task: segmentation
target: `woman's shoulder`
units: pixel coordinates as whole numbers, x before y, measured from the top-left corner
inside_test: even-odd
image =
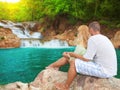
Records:
[[[84,46],[79,44],[80,45],[76,45],[76,48],[81,48],[85,49],[85,47]]]
[[[74,52],[81,55],[85,54],[86,51],[85,47],[81,45],[77,45]]]

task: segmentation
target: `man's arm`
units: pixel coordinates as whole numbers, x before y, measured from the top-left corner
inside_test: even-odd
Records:
[[[81,55],[71,52],[68,52],[68,54],[72,57],[78,58],[82,60],[87,62],[91,60],[85,58]]]

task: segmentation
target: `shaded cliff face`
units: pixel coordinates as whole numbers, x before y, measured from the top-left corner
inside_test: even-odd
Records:
[[[81,21],[76,22],[75,24],[71,24],[67,18],[66,17],[62,17],[58,16],[60,17],[55,18],[55,20],[51,21],[48,19],[42,20],[45,22],[41,23],[37,23],[34,28],[35,29],[40,32],[42,33],[44,41],[45,40],[50,40],[54,38],[60,39],[62,40],[66,40],[70,46],[71,45],[73,44],[70,43],[72,39],[73,41],[76,36],[78,32],[77,31],[78,27],[83,24],[89,25],[90,21],[89,21],[85,23],[84,23]],[[106,36],[110,39],[114,37],[114,36],[117,31],[120,31],[120,28],[110,28],[106,25],[101,24],[101,33]]]
[[[0,28],[0,48],[10,48],[19,47],[20,45],[20,39],[14,34],[13,34],[11,30],[6,28]]]

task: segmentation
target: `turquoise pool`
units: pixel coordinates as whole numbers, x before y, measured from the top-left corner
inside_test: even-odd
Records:
[[[30,82],[34,80],[34,79],[40,71],[44,69],[46,66],[55,61],[61,57],[63,52],[66,51],[73,51],[74,49],[74,47],[71,47],[67,48],[22,48],[0,49],[0,84],[5,84],[17,81],[28,82]],[[118,61],[118,67],[119,67],[118,69],[120,68],[120,50],[118,49],[116,49]],[[68,66],[67,64],[65,67],[61,68],[62,71],[66,71]],[[118,70],[118,71],[118,75],[115,77],[120,78],[120,70]]]
[[[47,66],[51,63],[55,61],[61,57],[63,52],[66,51],[73,51],[74,49],[74,47],[71,47],[67,48],[21,48],[5,49],[0,49],[0,84],[5,84],[17,81],[28,82],[29,82],[33,81],[37,74]],[[62,70],[64,70],[63,67]],[[67,67],[66,65],[65,67]]]

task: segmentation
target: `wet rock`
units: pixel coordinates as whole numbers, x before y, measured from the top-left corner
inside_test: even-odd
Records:
[[[14,34],[13,34],[11,30],[7,28],[0,28],[0,48],[10,48],[19,47],[20,45],[20,39]]]

